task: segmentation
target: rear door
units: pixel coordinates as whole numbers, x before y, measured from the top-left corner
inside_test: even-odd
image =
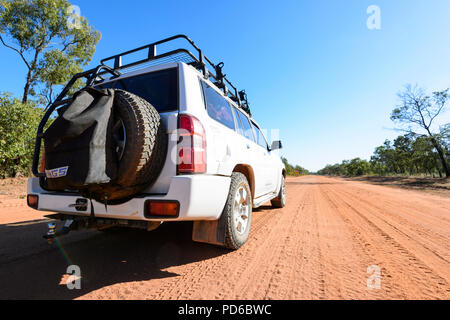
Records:
[[[257,151],[261,153],[261,165],[263,169],[263,174],[265,181],[265,192],[268,193],[274,192],[276,190],[278,181],[279,170],[277,170],[277,166],[275,157],[270,152],[268,144],[260,128],[252,121],[251,123],[256,139],[258,146],[259,151]]]
[[[250,122],[247,116],[240,111],[236,109],[236,113],[241,125],[242,131],[240,132],[242,136],[241,142],[242,144],[242,153],[243,157],[242,162],[250,164],[252,167],[254,172],[255,186],[255,198],[262,196],[270,191],[267,185],[267,176],[265,172],[263,157],[263,151],[261,147],[257,144]]]
[[[168,136],[168,153],[171,150],[176,150],[177,136],[176,137],[177,120],[180,101],[179,76],[180,68],[176,67],[162,68],[156,67],[151,69],[151,71],[144,72],[137,74],[133,73],[129,75],[126,74],[114,80],[99,84],[98,87],[120,89],[130,92],[148,101],[159,113]],[[176,175],[176,164],[170,155],[168,155],[162,170],[154,184],[145,189],[143,193],[150,193],[167,194],[170,185],[172,177]]]
[[[208,156],[208,172],[214,174],[228,174],[233,168],[234,164],[233,160],[239,153],[239,147],[236,142],[237,137],[234,118],[231,107],[227,100],[212,87],[202,80],[200,80],[203,92],[203,95],[207,113],[209,117],[208,121],[205,123],[208,127],[207,142]]]

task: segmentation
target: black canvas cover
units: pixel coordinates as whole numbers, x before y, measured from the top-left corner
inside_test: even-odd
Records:
[[[61,110],[60,114],[44,133],[45,157],[46,188],[50,190],[83,190],[87,185],[108,183],[115,178],[117,171],[117,163],[111,131],[113,122],[113,114],[114,90],[110,89],[97,90],[89,87],[76,93],[72,102]]]

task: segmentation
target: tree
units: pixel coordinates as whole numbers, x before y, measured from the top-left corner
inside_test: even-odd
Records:
[[[296,165],[294,168],[296,174],[301,175],[307,175],[309,174],[309,170],[306,169],[299,165]]]
[[[2,45],[16,52],[27,67],[26,77],[22,99],[22,103],[26,103],[30,95],[43,97],[50,103],[53,99],[53,86],[64,84],[76,73],[81,71],[83,66],[87,65],[91,60],[100,37],[100,33],[92,28],[84,17],[74,16],[71,4],[66,0],[0,0],[0,40]]]
[[[20,100],[13,98],[7,94],[0,94],[0,177],[15,176],[19,174],[27,175],[31,164],[34,147],[34,143],[37,127],[43,114],[42,108],[37,108],[30,102],[23,104]]]
[[[281,157],[281,159],[284,165],[286,170],[286,174],[290,176],[307,175],[309,174],[309,171],[298,165],[295,166],[295,167],[289,163],[287,159],[283,157]]]
[[[361,158],[355,158],[348,162],[346,166],[347,175],[352,176],[361,176],[370,173],[370,165],[368,161],[360,159]]]
[[[438,136],[437,134],[437,139],[438,139],[442,147],[443,148],[447,158],[447,160],[449,160],[450,154],[450,123],[448,123],[446,124],[440,128],[440,132]]]
[[[436,172],[442,177],[443,167],[439,160],[439,156],[434,147],[428,135],[418,135],[410,133],[405,135],[397,137],[392,144],[391,140],[386,140],[383,145],[376,147],[374,152],[369,162],[357,158],[350,160],[344,160],[341,164],[329,165],[317,172],[320,174],[326,175],[355,176],[369,174],[385,175],[394,174],[404,174],[408,175],[421,174],[427,174],[433,177]],[[449,158],[450,134],[450,123],[440,128],[440,133],[434,136],[443,148],[447,158]],[[449,167],[450,163],[446,163]]]
[[[446,157],[444,150],[437,137],[432,130],[433,121],[441,114],[445,112],[447,106],[447,102],[449,98],[449,89],[437,92],[433,92],[431,96],[426,95],[424,90],[415,86],[407,85],[404,91],[398,94],[402,104],[392,111],[391,118],[392,121],[406,124],[410,133],[418,134],[417,129],[425,131],[438,154],[441,163],[447,178],[450,177],[450,172]]]

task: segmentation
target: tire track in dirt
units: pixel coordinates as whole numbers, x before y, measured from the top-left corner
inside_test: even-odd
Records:
[[[400,212],[399,208],[391,205],[387,205],[383,207],[375,203],[372,203],[358,196],[354,197],[352,193],[341,189],[339,192],[345,193],[347,197],[352,198],[358,202],[358,206],[366,209],[373,219],[386,224],[409,241],[421,246],[439,258],[442,270],[450,268],[450,224],[447,225],[447,235],[437,233],[417,223],[411,222],[411,220],[403,217]],[[439,224],[442,225],[443,221]]]
[[[378,245],[368,237],[366,231],[359,226],[359,221],[352,219],[350,214],[345,209],[342,209],[342,200],[329,192],[329,191],[324,192],[324,196],[328,201],[334,205],[335,213],[339,215],[344,222],[351,233],[351,240],[359,253],[360,258],[367,267],[375,265],[381,267],[382,281],[382,285],[381,290],[371,291],[374,293],[380,292],[383,298],[389,297],[395,299],[405,299],[407,298],[400,286],[396,285],[397,278],[393,277],[389,269],[386,269],[383,257],[378,254]]]
[[[223,261],[219,275],[209,277],[209,283],[212,283],[212,287],[204,287],[208,283],[208,279],[203,282],[203,286],[199,292],[200,294],[210,290],[220,292],[220,298],[225,299],[251,299],[258,295],[260,282],[267,280],[268,274],[266,270],[268,265],[276,258],[280,251],[279,240],[275,241],[273,237],[279,235],[276,231],[280,225],[284,227],[283,221],[288,218],[283,216],[283,209],[269,209],[268,212],[255,212],[255,218],[259,221],[256,230],[252,229],[250,238],[247,244],[242,248],[223,257]],[[212,281],[211,279],[217,279],[217,276],[221,277],[227,281],[225,282]],[[264,214],[266,221],[259,219],[261,214]],[[290,196],[288,192],[288,200]]]
[[[204,244],[190,242],[188,229],[169,227],[156,232],[154,237],[145,235],[129,237],[117,235],[110,238],[99,235],[86,236],[88,245],[76,240],[75,234],[67,237],[67,254],[87,263],[94,261],[105,266],[100,274],[94,269],[85,273],[89,276],[84,292],[65,296],[82,299],[450,299],[450,199],[419,192],[316,176],[287,179],[287,206],[281,210],[265,206],[254,211],[249,241],[239,250],[234,252]],[[0,258],[0,263],[8,263],[8,270],[31,270],[34,265],[41,263],[43,269],[57,271],[43,258],[56,250],[41,251],[30,235],[21,248],[26,254],[12,261],[8,250]],[[5,207],[2,211],[3,223],[22,222],[30,215],[24,206],[15,210]],[[381,289],[369,291],[367,266],[376,265],[381,268]],[[15,292],[26,298],[26,279],[17,276],[11,281],[4,281],[6,292]],[[20,228],[28,228],[40,236],[40,231],[31,224]],[[2,225],[9,234],[16,232],[10,225]],[[3,237],[4,244],[13,242],[15,238]],[[85,248],[103,248],[94,254]],[[179,237],[165,232],[183,232]],[[35,289],[30,297],[39,298]],[[43,297],[52,297],[47,291]],[[146,240],[155,241],[147,246]],[[32,219],[43,218],[35,214]],[[48,289],[53,290],[52,286],[47,284]]]
[[[450,223],[450,215],[447,214],[450,209],[450,199],[420,192],[412,190],[401,190],[389,187],[383,187],[362,183],[350,183],[346,182],[346,191],[351,192],[352,196],[362,200],[368,201],[373,205],[377,204],[382,210],[386,210],[388,205],[394,208],[407,219],[411,219],[419,225],[423,227],[428,227],[434,230],[439,230],[444,234],[448,234],[448,226]]]
[[[337,212],[338,207],[336,202],[333,201],[328,197],[324,187],[320,184],[317,188],[315,201],[318,207],[319,232],[321,236],[320,243],[324,258],[323,264],[326,271],[324,272],[325,276],[327,297],[344,299],[349,297],[356,296],[363,298],[377,298],[376,292],[368,293],[366,281],[367,277],[366,271],[368,266],[373,264],[373,260],[367,253],[362,246],[354,242],[352,228]]]
[[[252,299],[275,299],[279,297],[283,300],[289,296],[292,289],[290,285],[291,276],[298,267],[297,263],[292,261],[295,257],[295,245],[299,238],[297,230],[299,225],[298,222],[302,218],[307,194],[303,193],[295,198],[297,209],[289,213],[281,211],[278,217],[279,223],[271,229],[270,235],[267,235],[273,247],[272,253],[258,273],[247,279],[245,283],[241,286],[243,296],[247,296]],[[254,289],[252,283],[257,279],[257,284]]]
[[[379,219],[377,220],[361,203],[357,203],[354,198],[340,192],[337,189],[327,190],[342,202],[341,208],[346,207],[345,211],[349,220],[354,222],[353,225],[364,230],[354,233],[360,235],[364,235],[366,241],[372,245],[375,249],[374,254],[379,257],[385,266],[384,270],[391,273],[396,285],[402,284],[401,286],[409,287],[409,294],[406,298],[427,298],[446,297],[449,289],[447,281],[434,272],[425,262],[417,258],[416,254],[419,248],[415,247],[415,255],[403,245],[398,239],[398,235],[394,235],[395,230],[387,230],[388,225]]]
[[[253,217],[251,235],[248,243],[238,251],[234,252],[229,252],[224,250],[226,254],[209,260],[193,263],[189,267],[189,271],[183,270],[181,276],[173,279],[170,284],[167,284],[160,289],[154,297],[156,299],[217,299],[232,298],[233,289],[232,282],[228,281],[230,277],[229,272],[236,270],[240,270],[246,267],[246,263],[245,259],[236,258],[236,256],[244,256],[250,259],[258,254],[254,249],[249,247],[251,242],[258,239],[258,235],[261,229],[265,230],[275,214],[277,210],[273,210],[270,212],[255,212]],[[214,296],[205,297],[205,288],[210,288],[216,286],[222,290],[208,290],[215,292]],[[179,268],[173,267],[166,270],[172,272],[177,273]],[[234,267],[233,261],[240,262],[244,265]],[[264,241],[258,245],[263,246],[267,239],[260,239]]]

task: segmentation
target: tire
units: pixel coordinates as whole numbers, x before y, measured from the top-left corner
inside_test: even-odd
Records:
[[[285,181],[285,177],[282,175],[280,191],[277,197],[271,200],[271,203],[272,207],[277,208],[281,208],[285,207],[286,203],[286,194]]]
[[[123,90],[115,90],[113,110],[114,116],[111,133],[115,138],[121,134],[115,131],[123,130],[122,141],[118,141],[115,150],[117,153],[118,168],[116,177],[109,183],[101,186],[93,186],[88,191],[94,199],[101,201],[105,201],[126,199],[141,191],[147,186],[153,183],[159,175],[163,167],[167,153],[168,138],[166,134],[159,114],[155,108],[147,101],[133,94]]]
[[[225,219],[225,247],[235,250],[245,244],[248,239],[250,231],[252,216],[252,196],[248,181],[244,175],[236,172],[232,174],[230,189],[221,219]]]

